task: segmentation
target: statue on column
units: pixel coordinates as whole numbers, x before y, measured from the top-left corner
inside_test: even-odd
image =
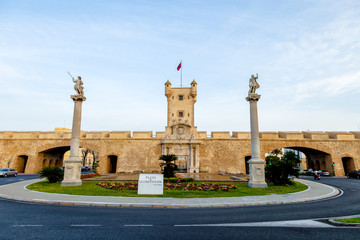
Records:
[[[77,79],[75,79],[72,77],[73,82],[75,83],[74,88],[76,92],[80,95],[84,95],[83,88],[84,90],[83,85],[83,81],[82,81],[80,76],[79,75]]]
[[[255,93],[256,89],[260,87],[260,86],[257,81],[258,78],[258,74],[256,74],[256,78],[252,73],[250,80],[249,78],[249,94],[251,94]]]
[[[82,95],[83,97],[84,93],[83,89],[84,89],[83,85],[83,81],[81,80],[81,76],[78,76],[76,80],[68,71],[68,74],[72,77],[72,81],[75,83],[74,88],[78,95]]]

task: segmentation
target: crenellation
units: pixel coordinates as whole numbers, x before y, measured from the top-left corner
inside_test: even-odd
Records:
[[[360,139],[360,131],[351,131],[350,133],[354,134],[355,138],[356,139]]]
[[[109,132],[109,138],[112,139],[122,139],[131,138],[131,131],[111,131],[113,132]]]
[[[63,134],[61,133],[63,132],[54,132],[50,131],[52,132],[40,132],[39,135],[39,139],[61,139]]]
[[[5,132],[0,132],[0,139],[8,139],[12,138],[12,136],[13,132],[7,131],[3,131]]]
[[[279,133],[277,132],[260,132],[259,135],[260,138],[263,139],[269,140],[272,139],[279,139]]]
[[[329,134],[325,132],[317,132],[303,131],[304,137],[304,138],[316,140],[325,140],[329,139]]]
[[[205,131],[199,131],[198,133],[197,131],[198,138],[201,139],[206,139],[207,137],[207,132]]]
[[[152,136],[153,132],[151,131],[134,131],[132,135],[132,138],[136,139],[141,138],[153,138],[153,134]]]
[[[109,132],[107,131],[90,131],[92,132],[87,132],[85,136],[85,138],[90,139],[99,139],[108,138],[109,134]]]
[[[279,134],[280,138],[291,139],[293,140],[298,139],[304,139],[304,136],[302,132],[292,131],[290,132],[279,132]]]
[[[28,131],[30,132],[12,132],[12,138],[15,139],[35,139],[39,138],[39,132],[32,132]]]
[[[343,140],[353,140],[355,139],[355,135],[353,133],[347,132],[326,132],[328,133],[330,138],[332,139]]]
[[[161,139],[165,138],[165,134],[167,133],[164,132],[156,132],[156,137],[154,138]]]
[[[241,139],[251,139],[251,135],[250,132],[237,132],[233,131],[232,134],[232,138]]]
[[[211,138],[216,139],[229,139],[230,137],[230,132],[211,132]]]

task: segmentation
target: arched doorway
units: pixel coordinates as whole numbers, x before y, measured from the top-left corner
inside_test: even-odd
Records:
[[[245,173],[248,174],[249,174],[249,163],[248,162],[251,158],[251,156],[246,156],[245,159]]]
[[[28,156],[26,155],[21,155],[19,156],[18,156],[16,161],[15,166],[14,168],[20,173],[25,173],[27,163],[28,159]]]
[[[355,168],[354,159],[351,157],[343,157],[342,159],[343,167],[345,175],[350,172],[354,170],[355,170]]]
[[[108,172],[111,173],[116,173],[117,167],[117,163],[118,157],[115,155],[110,155],[107,157],[108,161]]]

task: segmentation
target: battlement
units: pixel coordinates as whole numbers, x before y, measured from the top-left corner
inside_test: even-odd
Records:
[[[278,132],[260,132],[259,135],[260,140],[279,140],[283,139],[292,140],[347,140],[360,140],[360,131],[342,132],[328,132],[306,131],[301,132],[299,131],[289,131],[285,132],[282,131]],[[165,132],[156,132],[154,136],[152,131],[81,131],[80,136],[81,139],[135,139],[163,139],[165,136]],[[58,131],[39,132],[41,131],[26,131],[22,132],[16,131],[6,131],[0,132],[0,139],[54,139],[71,139],[71,131],[62,131],[56,130]],[[209,136],[206,131],[199,131],[197,134],[199,139],[236,139],[251,140],[251,132],[241,132],[235,131],[231,133],[229,131],[219,132],[211,132]]]

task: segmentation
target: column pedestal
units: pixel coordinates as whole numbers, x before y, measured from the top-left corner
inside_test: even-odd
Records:
[[[267,188],[267,184],[265,180],[265,174],[264,167],[265,161],[260,158],[260,143],[259,139],[258,120],[257,107],[257,103],[261,96],[255,93],[254,93],[250,93],[246,99],[250,104],[250,112],[251,134],[251,149],[252,155],[250,160],[248,161],[249,165],[249,172],[250,178],[248,186],[254,188]]]
[[[81,118],[82,102],[86,100],[85,96],[77,94],[79,95],[72,95],[71,97],[74,102],[74,111],[73,118],[72,133],[70,150],[70,154],[69,158],[64,161],[65,165],[64,176],[61,186],[77,186],[82,184],[81,177],[81,169],[82,161],[79,155],[80,140]]]

